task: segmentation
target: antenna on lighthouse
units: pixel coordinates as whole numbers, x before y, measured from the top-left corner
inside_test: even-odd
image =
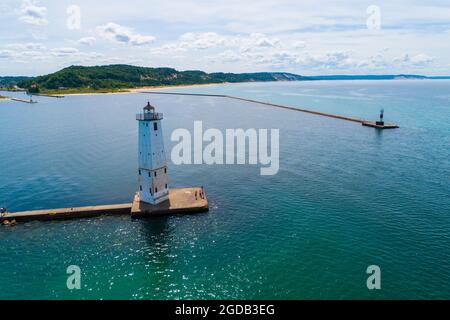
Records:
[[[146,107],[145,105],[144,110],[145,111],[154,111],[155,109],[156,108],[152,106],[148,100]]]

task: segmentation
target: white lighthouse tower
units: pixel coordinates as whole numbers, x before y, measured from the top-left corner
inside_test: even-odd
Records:
[[[168,199],[169,195],[167,168],[166,157],[164,148],[162,127],[161,122],[164,114],[155,112],[155,108],[148,103],[141,114],[137,114],[136,118],[139,123],[139,172],[139,192],[140,201],[152,204],[158,204]]]

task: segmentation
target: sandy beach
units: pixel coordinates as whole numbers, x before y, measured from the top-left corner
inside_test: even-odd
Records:
[[[113,95],[120,94],[128,94],[139,93],[144,92],[150,90],[160,90],[172,88],[185,88],[198,87],[207,86],[226,85],[230,82],[225,82],[223,83],[200,84],[192,85],[178,85],[156,86],[147,86],[135,88],[124,89],[123,91],[113,92],[104,92],[74,93],[70,93],[64,94],[65,93],[52,94],[48,95],[55,96],[79,96],[94,95],[115,94]]]

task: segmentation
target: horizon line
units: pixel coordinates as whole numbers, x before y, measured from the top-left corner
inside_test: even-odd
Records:
[[[154,67],[150,67],[138,65],[122,63],[118,63],[116,64],[90,65],[69,65],[67,66],[52,72],[35,75],[0,75],[0,78],[13,77],[22,77],[33,78],[52,74],[71,67],[82,67],[89,68],[96,67],[119,66],[128,66],[142,68],[156,69],[160,69],[165,68],[172,69],[179,72],[196,71],[204,72],[208,74],[220,73],[229,74],[242,74],[265,73],[277,73],[292,74],[297,76],[306,77],[362,77],[371,76],[375,77],[392,76],[408,76],[423,77],[431,79],[436,78],[450,78],[450,75],[430,75],[414,73],[383,73],[379,74],[375,73],[355,74],[354,73],[350,74],[341,73],[337,74],[301,74],[289,71],[252,71],[242,72],[220,71],[207,72],[199,69],[179,69],[172,67],[166,66]]]

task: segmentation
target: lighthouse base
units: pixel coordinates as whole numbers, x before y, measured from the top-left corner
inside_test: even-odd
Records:
[[[154,205],[141,201],[138,192],[135,196],[132,205],[131,212],[131,216],[137,218],[155,216],[173,214],[189,214],[205,212],[209,210],[208,202],[205,194],[202,188],[184,188],[180,189],[169,189],[169,196],[168,200],[162,202]]]
[[[376,122],[370,121],[363,121],[362,124],[363,126],[372,127],[378,129],[394,129],[399,128],[397,125],[393,124],[388,124],[383,122],[377,121]]]

